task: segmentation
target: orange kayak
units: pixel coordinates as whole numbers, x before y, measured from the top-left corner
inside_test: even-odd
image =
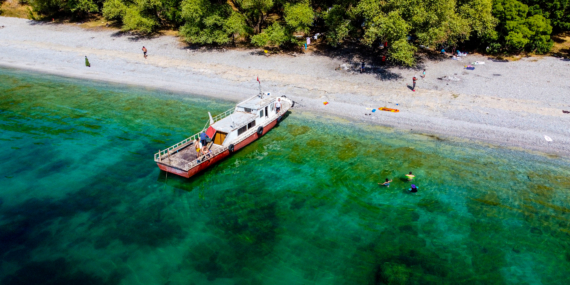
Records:
[[[380,111],[384,111],[395,112],[399,112],[399,110],[398,109],[394,109],[383,107],[377,109]]]

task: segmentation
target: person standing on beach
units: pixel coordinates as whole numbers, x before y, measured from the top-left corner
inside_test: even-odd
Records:
[[[424,80],[425,79],[426,73],[426,69],[423,69],[423,72],[421,76]]]
[[[417,79],[414,75],[413,80],[413,82],[412,91],[415,92],[415,88]]]
[[[144,56],[145,60],[147,57],[147,50],[145,46],[143,46],[142,49]]]
[[[90,64],[88,60],[87,56],[85,56],[85,63],[86,67],[90,67]]]
[[[408,181],[412,181],[415,177],[415,174],[414,176],[410,170],[409,174],[406,174],[406,176],[408,179]]]
[[[361,65],[361,72],[359,73],[363,73],[364,71],[365,66],[365,62],[362,62]]]

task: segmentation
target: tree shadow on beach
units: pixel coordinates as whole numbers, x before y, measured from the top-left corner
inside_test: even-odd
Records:
[[[118,31],[112,34],[111,33],[111,37],[118,38],[127,37],[128,41],[136,42],[144,40],[148,40],[157,38],[162,35],[159,32],[147,34],[145,33],[140,33],[129,31]]]
[[[402,68],[407,68],[396,64],[387,60],[387,49],[378,47],[376,48],[364,46],[356,42],[347,41],[338,47],[333,47],[323,43],[314,44],[315,49],[311,54],[315,56],[321,56],[343,61],[344,68],[338,68],[352,72],[366,74],[373,74],[379,80],[398,80],[402,78],[400,74],[394,72],[393,69]],[[361,66],[364,61],[365,67],[362,71]]]

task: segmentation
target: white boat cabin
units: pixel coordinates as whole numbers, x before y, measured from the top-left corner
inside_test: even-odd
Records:
[[[235,144],[248,137],[271,121],[276,119],[278,116],[275,105],[276,101],[280,98],[272,96],[270,93],[266,93],[261,96],[255,96],[237,104],[234,110],[227,116],[214,123],[208,128],[207,133],[209,137],[213,136],[212,140],[214,144],[227,147],[231,144]]]

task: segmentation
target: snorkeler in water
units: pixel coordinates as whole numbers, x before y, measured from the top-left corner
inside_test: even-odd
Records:
[[[392,180],[389,180],[387,177],[385,181],[385,182],[381,184],[382,183],[378,183],[378,185],[380,185],[384,186],[389,187],[391,181],[392,183]]]
[[[410,189],[409,191],[414,193],[419,191],[418,190],[418,189],[415,184],[412,184]]]

